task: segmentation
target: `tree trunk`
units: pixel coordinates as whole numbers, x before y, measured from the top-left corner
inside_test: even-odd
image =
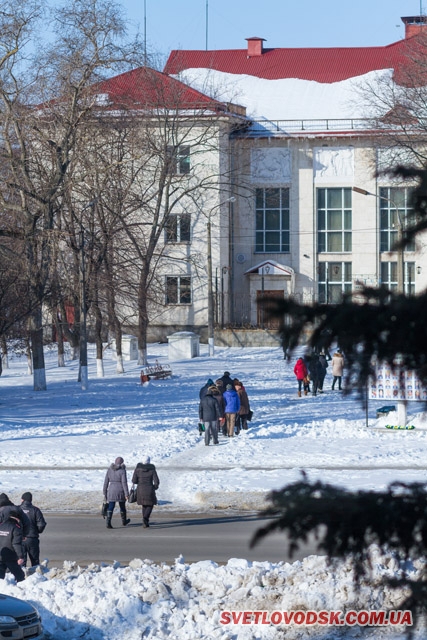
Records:
[[[143,366],[148,365],[147,354],[147,337],[148,321],[147,298],[146,291],[147,293],[147,275],[144,268],[141,273],[138,295],[138,365]]]
[[[96,361],[97,377],[104,377],[103,356],[103,347],[102,334],[103,320],[101,310],[99,306],[97,296],[98,288],[96,285],[95,290],[95,298],[92,304],[92,310],[94,314],[95,318],[95,334],[96,356]]]
[[[124,373],[124,368],[122,350],[122,332],[120,327],[116,334],[115,338],[116,344],[116,359],[117,357],[116,372],[119,373]]]
[[[26,349],[27,367],[27,371],[28,375],[32,375],[33,373],[33,367],[31,350],[30,341],[28,338],[25,339]]]
[[[31,348],[33,371],[33,387],[34,391],[39,391],[46,390],[46,377],[43,342],[42,312],[41,307],[37,307],[33,312],[29,319],[29,332]]]
[[[8,352],[7,341],[4,335],[3,334],[0,341],[2,353],[1,358],[1,364],[2,370],[7,369],[9,369]]]

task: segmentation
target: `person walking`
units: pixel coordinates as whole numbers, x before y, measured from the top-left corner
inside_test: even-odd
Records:
[[[36,566],[40,564],[40,544],[39,537],[46,527],[46,522],[40,509],[32,504],[32,496],[31,492],[24,492],[21,497],[21,510],[25,513],[29,520],[30,524],[30,528],[29,533],[23,538],[24,556],[24,566],[26,566],[28,557],[32,567]]]
[[[145,456],[140,463],[137,464],[132,477],[132,483],[137,485],[137,504],[142,507],[143,528],[149,528],[149,520],[152,512],[153,506],[157,504],[157,499],[156,492],[159,487],[160,482],[154,465],[151,462],[149,456]]]
[[[301,397],[302,393],[303,385],[304,387],[304,392],[307,396],[307,392],[305,388],[305,381],[308,375],[308,371],[305,363],[302,357],[299,357],[296,362],[293,370],[298,382],[298,397]]]
[[[222,384],[222,392],[225,393],[226,389],[228,384],[233,384],[233,380],[232,380],[230,372],[226,371],[225,371],[223,375],[219,380],[221,380]]]
[[[323,393],[323,386],[325,377],[327,372],[328,364],[327,358],[325,352],[321,351],[319,355],[319,361],[321,365],[322,370],[319,378],[318,391],[319,393]]]
[[[246,430],[248,429],[248,417],[250,410],[250,405],[248,396],[245,388],[243,384],[240,380],[235,380],[234,387],[239,397],[240,403],[240,408],[236,418],[236,434],[239,435],[241,429]]]
[[[214,384],[213,380],[210,378],[209,378],[204,386],[200,389],[199,394],[199,399],[201,400],[206,394],[208,390],[208,388]]]
[[[209,446],[211,437],[214,445],[219,444],[218,439],[218,423],[221,416],[220,406],[219,403],[213,394],[212,385],[201,399],[199,406],[199,421],[204,424],[205,432],[205,446]]]
[[[0,493],[0,523],[7,520],[11,511],[17,511],[21,522],[22,533],[23,537],[27,536],[30,530],[30,522],[26,514],[22,510],[20,505],[15,505],[8,497],[6,493]]]
[[[232,384],[228,384],[224,393],[225,407],[225,414],[227,429],[227,433],[228,437],[234,437],[234,433],[236,418],[240,408],[240,402],[239,397]]]
[[[323,374],[323,369],[321,364],[319,360],[319,356],[317,354],[313,354],[310,361],[309,369],[309,373],[310,379],[312,383],[312,395],[315,396],[317,395],[318,386]]]
[[[104,482],[103,489],[104,498],[108,503],[106,522],[106,526],[109,530],[113,528],[111,522],[116,502],[119,502],[120,513],[123,527],[130,523],[130,519],[127,519],[126,502],[129,496],[126,468],[122,457],[117,457],[114,463],[112,463],[107,471]]]
[[[341,349],[337,349],[332,358],[331,364],[332,366],[332,376],[333,374],[332,390],[336,389],[335,388],[335,384],[338,383],[338,389],[342,391],[342,380],[344,365],[344,357],[341,351]]]
[[[22,568],[24,564],[24,557],[23,538],[19,510],[13,509],[8,512],[7,518],[0,524],[0,579],[4,579],[7,569],[13,574],[17,582],[22,582],[25,578],[25,574]]]

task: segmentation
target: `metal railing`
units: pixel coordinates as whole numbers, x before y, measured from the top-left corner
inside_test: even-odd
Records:
[[[243,130],[236,131],[235,136],[253,136],[269,134],[285,134],[301,132],[321,132],[328,131],[337,132],[370,130],[378,128],[378,124],[369,119],[363,119],[352,118],[348,119],[304,119],[282,120],[253,120],[250,126]]]

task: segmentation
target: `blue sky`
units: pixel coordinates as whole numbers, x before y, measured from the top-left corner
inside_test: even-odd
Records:
[[[145,0],[146,29],[148,48],[166,56],[171,49],[206,49],[206,2],[208,1],[208,49],[237,49],[246,47],[245,38],[255,36],[266,38],[266,47],[382,46],[404,38],[404,26],[399,17],[420,15],[420,0],[306,0],[298,2],[294,0]],[[123,7],[125,14],[134,27],[139,23],[141,33],[144,33],[144,0],[118,0]],[[422,12],[427,14],[427,0],[422,0]]]

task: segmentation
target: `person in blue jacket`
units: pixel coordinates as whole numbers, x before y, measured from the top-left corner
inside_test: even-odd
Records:
[[[223,395],[225,402],[225,414],[227,429],[227,433],[228,437],[234,437],[234,432],[236,420],[237,415],[240,409],[240,401],[239,396],[232,384],[227,384],[226,389]]]

